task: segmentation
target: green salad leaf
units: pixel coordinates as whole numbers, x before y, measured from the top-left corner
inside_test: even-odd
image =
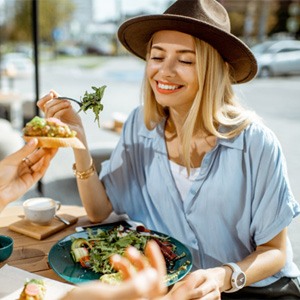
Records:
[[[103,109],[103,105],[101,101],[103,97],[106,86],[105,85],[98,88],[93,86],[91,87],[95,91],[91,93],[90,93],[86,91],[84,95],[81,99],[81,103],[80,107],[79,112],[82,111],[86,112],[87,110],[92,109],[95,115],[95,121],[99,122],[98,123],[99,128],[100,126],[100,113]]]

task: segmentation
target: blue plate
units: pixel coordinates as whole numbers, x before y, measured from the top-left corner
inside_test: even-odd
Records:
[[[89,269],[82,268],[80,264],[73,261],[70,253],[72,241],[75,238],[88,238],[88,233],[84,231],[69,235],[56,243],[51,249],[48,256],[48,260],[51,267],[59,276],[68,282],[75,284],[83,283],[99,279],[102,274],[100,273],[96,273]],[[180,255],[184,253],[187,255],[176,261],[174,266],[171,271],[168,271],[166,282],[167,287],[168,286],[172,285],[186,276],[192,268],[192,257],[188,248],[180,242],[172,237],[168,237],[169,241],[176,246],[175,254]],[[130,225],[124,221],[115,223],[100,225],[92,228],[93,231],[99,228],[103,230],[109,230],[117,226],[122,225],[126,227],[130,227]],[[167,237],[167,235],[154,231],[151,231],[152,233],[163,237]]]

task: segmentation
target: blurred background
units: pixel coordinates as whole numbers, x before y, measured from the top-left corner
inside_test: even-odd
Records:
[[[0,0],[0,92],[7,92],[22,93],[15,98],[23,98],[18,102],[26,102],[37,99],[50,88],[44,83],[48,80],[47,75],[41,70],[45,65],[52,69],[67,64],[93,70],[105,62],[116,57],[129,56],[119,43],[116,36],[117,29],[121,22],[136,15],[147,14],[153,14],[163,12],[175,0],[112,0],[108,1],[102,0]],[[253,49],[259,64],[259,70],[258,77],[267,77],[300,74],[300,0],[218,0],[225,6],[229,13],[232,26],[232,33],[239,37]],[[16,118],[17,105],[11,108],[8,104],[7,95],[2,96],[0,103],[0,116],[11,121],[15,127],[21,127],[35,112],[34,104],[21,105],[26,109],[22,120]]]
[[[0,0],[0,90],[8,90],[13,91],[22,90],[22,94],[28,94],[28,99],[32,99],[34,94],[39,97],[40,92],[44,93],[43,83],[44,75],[36,72],[39,66],[49,64],[53,66],[72,60],[72,64],[85,64],[85,68],[95,68],[109,58],[129,55],[119,43],[116,36],[117,29],[121,22],[136,15],[161,13],[175,1],[173,0],[108,0]],[[259,70],[258,77],[267,77],[300,73],[300,0],[218,0],[225,6],[229,13],[232,26],[232,33],[244,40],[253,50],[259,62]],[[17,86],[23,78],[33,78],[33,87]],[[5,117],[6,110],[1,109],[0,115]],[[11,120],[16,123],[20,126],[20,120]],[[82,62],[83,57],[87,60]]]

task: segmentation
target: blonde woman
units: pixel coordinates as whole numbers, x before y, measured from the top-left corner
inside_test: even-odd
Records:
[[[216,0],[177,0],[164,14],[135,17],[124,22],[118,30],[119,41],[131,52],[146,61],[144,85],[144,105],[134,110],[125,123],[120,140],[109,161],[103,163],[99,181],[88,150],[74,150],[78,186],[83,204],[91,221],[98,222],[106,218],[113,210],[117,213],[126,213],[131,219],[142,222],[150,228],[173,236],[189,247],[193,257],[193,271],[183,280],[185,284],[177,283],[169,293],[178,292],[184,285],[186,299],[263,299],[281,297],[285,299],[298,299],[300,295],[299,270],[292,260],[292,251],[287,234],[287,226],[300,212],[300,208],[290,189],[284,157],[279,143],[273,133],[261,123],[254,113],[243,108],[235,98],[232,85],[247,82],[255,77],[257,70],[256,60],[247,46],[230,33],[230,24],[227,12]],[[54,90],[38,102],[47,117],[58,117],[78,131],[79,137],[87,147],[83,126],[68,101],[55,100],[58,94]]]

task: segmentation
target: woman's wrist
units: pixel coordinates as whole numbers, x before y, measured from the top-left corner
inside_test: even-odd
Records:
[[[84,129],[82,125],[79,125],[75,127],[72,129],[77,132],[76,136],[85,146],[87,146],[87,142],[85,133]]]
[[[83,171],[78,171],[76,164],[75,162],[73,165],[73,172],[77,179],[85,180],[89,178],[96,173],[96,169],[92,158],[90,161],[90,167],[86,169]]]
[[[230,282],[232,271],[229,267],[225,266],[221,266],[223,267],[218,267],[211,269],[207,269],[210,270],[214,273],[214,278],[216,278],[219,288],[220,292],[222,292],[231,288],[231,280]]]

